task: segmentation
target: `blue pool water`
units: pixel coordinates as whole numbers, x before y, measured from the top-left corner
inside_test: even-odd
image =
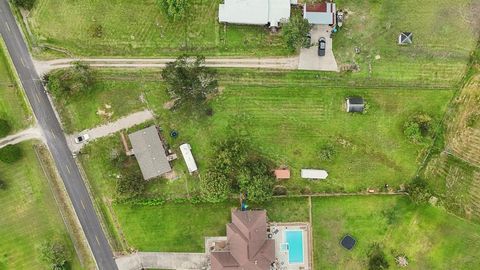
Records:
[[[288,251],[289,263],[303,263],[304,259],[303,258],[303,231],[299,230],[287,230],[286,232],[285,230],[286,237],[286,241],[288,244]]]

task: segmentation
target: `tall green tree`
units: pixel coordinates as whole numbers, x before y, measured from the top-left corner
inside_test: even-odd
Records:
[[[300,14],[296,14],[291,16],[288,22],[283,25],[281,32],[283,38],[285,42],[288,49],[292,52],[294,52],[303,47],[310,47],[310,39],[307,37],[311,29],[311,25],[309,24],[308,20],[303,18]]]
[[[205,66],[205,58],[201,56],[191,58],[185,55],[177,57],[176,61],[168,63],[162,71],[162,78],[167,82],[167,91],[170,96],[174,100],[174,104],[173,108],[177,108],[182,107],[187,109],[192,112],[204,111],[208,96],[218,93],[218,87],[217,74],[215,70]]]
[[[242,172],[239,177],[238,181],[238,185],[241,193],[246,193],[249,201],[256,202],[263,202],[268,200],[272,197],[275,180],[272,173],[272,165],[265,159],[261,157],[257,156],[253,156],[243,164]]]
[[[190,5],[190,0],[158,0],[159,3],[163,11],[169,20],[174,21],[178,21],[185,18],[186,15],[188,11],[188,9]]]

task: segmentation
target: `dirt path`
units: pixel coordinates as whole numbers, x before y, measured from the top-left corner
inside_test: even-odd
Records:
[[[77,152],[86,144],[76,144],[74,141],[75,136],[79,134],[89,134],[90,140],[94,140],[99,138],[108,136],[121,130],[126,129],[131,127],[145,122],[154,119],[154,116],[152,112],[148,110],[138,112],[134,113],[119,119],[117,121],[113,122],[100,126],[90,129],[82,131],[76,134],[66,135],[67,143],[72,152]]]
[[[206,269],[208,262],[207,255],[204,253],[186,253],[152,252],[139,252],[134,254],[118,257],[116,261],[119,270],[126,270],[149,269],[153,268],[158,269],[178,269],[182,270],[199,269]]]
[[[27,129],[15,134],[7,136],[7,137],[0,139],[0,148],[2,148],[8,145],[15,144],[17,144],[21,142],[34,139],[38,139],[44,141],[44,139],[43,135],[41,131],[38,127],[33,127],[28,129]]]
[[[81,61],[89,63],[92,67],[128,68],[163,68],[167,63],[176,60],[172,58],[144,59],[127,59],[105,58],[82,58],[76,59],[70,58],[45,61],[34,60],[34,64],[39,74],[45,74],[52,70],[62,68],[68,67],[75,61]],[[224,67],[247,68],[287,69],[298,69],[298,57],[290,57],[288,58],[206,58],[206,65],[212,67]]]

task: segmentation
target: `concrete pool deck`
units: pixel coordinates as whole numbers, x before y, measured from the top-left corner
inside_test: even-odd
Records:
[[[311,270],[311,248],[310,225],[307,223],[270,223],[269,226],[271,237],[275,240],[275,251],[276,256],[275,269],[284,270]],[[288,251],[283,248],[287,242],[286,235],[286,231],[302,231],[303,247],[303,263],[289,263],[289,255]]]

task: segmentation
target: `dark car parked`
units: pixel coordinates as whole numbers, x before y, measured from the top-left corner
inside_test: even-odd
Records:
[[[320,37],[318,41],[318,56],[325,56],[326,44],[326,39],[324,37]]]

